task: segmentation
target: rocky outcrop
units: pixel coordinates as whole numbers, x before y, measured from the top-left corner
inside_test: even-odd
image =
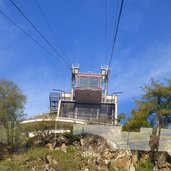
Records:
[[[129,149],[127,150],[115,150],[108,144],[104,138],[94,135],[85,135],[80,139],[81,149],[81,155],[85,157],[90,157],[94,163],[93,163],[95,167],[99,170],[101,169],[104,170],[109,170],[110,167],[114,168],[116,171],[118,168],[122,168],[126,170],[133,170],[134,166],[137,161],[134,153],[134,156],[131,151]]]
[[[81,136],[80,142],[74,143],[76,147],[80,152],[83,157],[89,157],[93,163],[93,164],[98,170],[102,169],[103,170],[109,170],[110,167],[115,168],[113,169],[118,170],[120,168],[122,168],[128,171],[135,171],[139,164],[141,160],[144,161],[149,161],[150,152],[148,151],[132,151],[129,149],[119,150],[113,149],[110,143],[109,143],[103,138],[96,135],[90,135],[86,134]],[[171,156],[166,152],[160,152],[158,155],[158,162],[155,167],[159,170],[157,171],[171,170]]]
[[[158,155],[158,160],[157,158],[158,162],[159,163],[156,163],[158,167],[159,170],[162,171],[171,171],[171,156],[166,152],[160,152]]]
[[[114,148],[114,144],[112,144],[108,141],[107,141],[102,137],[95,135],[83,134],[78,137],[72,136],[74,135],[60,136],[54,140],[54,137],[45,142],[41,138],[41,146],[44,144],[43,147],[45,146],[51,150],[45,150],[47,154],[44,154],[39,157],[29,158],[25,160],[24,164],[32,171],[62,171],[64,167],[63,166],[60,157],[59,159],[60,153],[62,157],[68,155],[68,149],[74,149],[74,154],[70,153],[71,157],[70,159],[74,161],[80,160],[82,162],[76,162],[75,167],[75,171],[79,170],[82,171],[108,171],[112,169],[118,171],[123,168],[126,171],[137,171],[135,170],[143,171],[143,167],[140,169],[140,165],[142,162],[142,166],[148,165],[150,158],[150,151],[144,151],[130,150],[129,148],[125,149],[118,149]],[[151,170],[160,171],[171,171],[171,156],[166,152],[158,152],[158,158],[154,166],[150,163]],[[71,161],[66,160],[66,163]]]
[[[25,161],[25,165],[31,170],[29,171],[54,171],[59,170],[60,167],[58,161],[53,157],[47,154],[46,154],[40,158],[39,161],[35,160],[33,160],[29,159]]]

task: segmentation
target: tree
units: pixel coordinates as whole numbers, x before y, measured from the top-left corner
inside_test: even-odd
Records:
[[[167,80],[165,84],[159,83],[159,82],[152,79],[150,84],[143,87],[144,94],[142,96],[140,100],[136,100],[135,102],[138,106],[136,108],[132,110],[132,116],[124,126],[124,129],[131,131],[133,130],[136,131],[140,129],[138,128],[145,126],[145,127],[149,126],[153,127],[152,131],[152,135],[150,135],[150,138],[149,145],[151,149],[150,156],[151,161],[155,164],[158,160],[158,153],[160,138],[161,129],[162,127],[166,127],[170,122],[171,124],[171,80]]]
[[[119,124],[120,122],[120,125],[122,121],[126,119],[126,114],[124,113],[120,113],[118,116],[117,120]]]
[[[18,143],[19,142],[19,138],[21,133],[20,130],[18,130],[19,125],[16,123],[19,121],[23,118],[24,114],[23,109],[24,109],[24,105],[26,102],[26,96],[24,95],[23,94],[16,84],[15,84],[11,81],[3,79],[0,79],[0,123],[3,124],[7,134],[7,137],[8,145],[12,145],[12,146]]]
[[[140,100],[135,100],[137,107],[132,110],[131,115],[127,123],[124,124],[124,129],[126,130],[130,130],[137,131],[141,127],[157,126],[157,125],[161,127],[165,127],[170,123],[171,119],[171,80],[167,80],[165,84],[159,83],[159,82],[152,79],[149,85],[146,85],[142,88],[144,93],[141,97]]]
[[[24,110],[24,105],[26,102],[26,97],[18,87],[18,86],[11,81],[3,79],[0,79],[0,121],[6,122],[9,121],[16,121],[22,119],[24,115],[23,108]]]

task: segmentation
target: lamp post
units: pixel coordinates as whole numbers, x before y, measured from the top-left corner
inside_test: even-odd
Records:
[[[112,97],[114,97],[113,101],[114,100],[115,107],[114,118],[114,125],[117,125],[118,115],[118,99],[117,95],[120,94],[124,93],[122,92],[113,92],[112,95]]]
[[[52,89],[52,91],[55,91],[64,93],[64,101],[65,99],[65,91],[58,89]],[[56,140],[56,134],[57,126],[57,122],[55,120],[55,142]],[[58,111],[57,112],[58,114]]]
[[[79,66],[77,63],[76,65],[72,65],[72,70],[71,68],[72,75],[72,79],[71,92],[71,100],[73,100],[74,96],[74,87],[76,80],[76,78],[79,73]]]

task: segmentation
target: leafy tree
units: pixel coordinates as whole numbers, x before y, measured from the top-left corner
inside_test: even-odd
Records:
[[[19,126],[18,121],[19,121],[23,118],[24,114],[23,109],[24,109],[24,105],[26,101],[26,96],[24,95],[23,94],[16,84],[15,84],[11,81],[3,79],[0,79],[0,124],[3,124],[7,134],[7,140],[8,145],[12,145],[13,147],[17,142],[18,144],[19,138],[21,133],[18,126]]]
[[[160,138],[161,128],[164,127],[168,126],[169,123],[171,123],[171,80],[167,80],[166,84],[159,83],[158,81],[151,80],[151,82],[149,85],[145,85],[143,88],[144,94],[142,95],[140,100],[136,100],[135,102],[138,106],[132,110],[132,116],[124,126],[124,129],[130,131],[138,131],[141,127],[145,126],[146,127],[151,126],[153,127],[152,131],[152,135],[150,135],[150,138],[149,145],[151,149],[150,154],[150,160],[155,164],[158,160],[158,153]]]
[[[126,119],[126,114],[124,113],[120,113],[118,116],[117,121],[120,123],[124,120]]]
[[[152,79],[149,85],[145,85],[142,89],[143,89],[144,93],[141,97],[140,100],[135,100],[137,107],[132,110],[131,115],[131,116],[128,121],[124,126],[124,130],[137,131],[141,127],[157,126],[162,127],[166,127],[171,121],[171,80],[167,80],[165,84],[159,83],[159,82]]]
[[[6,122],[7,121],[21,120],[24,115],[23,111],[24,107],[24,105],[26,102],[26,96],[24,95],[23,94],[16,84],[15,84],[11,81],[3,79],[0,79],[0,121]]]

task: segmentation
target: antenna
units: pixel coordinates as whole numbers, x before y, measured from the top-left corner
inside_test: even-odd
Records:
[[[72,65],[71,71],[72,73],[72,82],[71,95],[71,100],[73,100],[74,94],[75,81],[77,76],[79,73],[79,64],[75,64],[77,65]]]
[[[105,97],[105,101],[106,103],[106,99],[108,94],[108,84],[109,74],[110,70],[108,66],[101,66],[101,74],[103,79],[104,87]]]

